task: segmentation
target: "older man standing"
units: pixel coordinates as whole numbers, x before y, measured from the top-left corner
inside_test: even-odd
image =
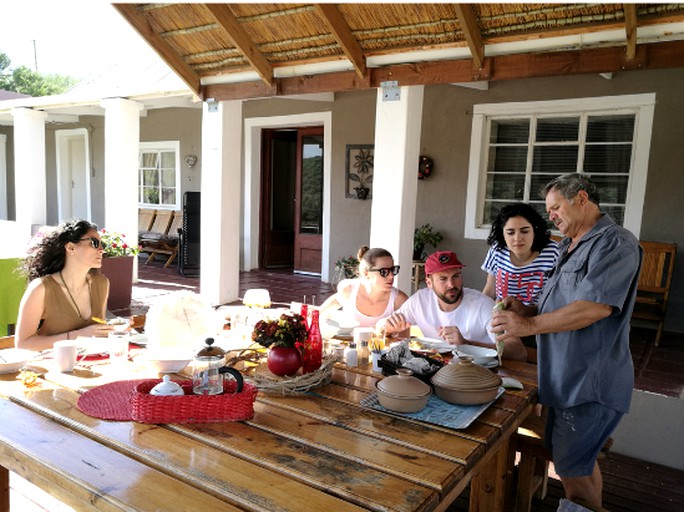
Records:
[[[561,478],[568,500],[599,510],[602,502],[602,478],[596,459],[601,448],[629,408],[633,389],[633,366],[629,346],[630,319],[634,304],[642,253],[639,243],[629,231],[617,225],[609,215],[601,212],[596,188],[590,180],[579,174],[567,174],[552,180],[543,190],[549,218],[565,237],[559,244],[560,256],[543,289],[537,316],[526,317],[516,313],[524,311],[516,301],[509,299],[508,310],[494,313],[492,327],[496,332],[505,331],[498,339],[536,334],[538,345],[539,400],[549,408],[544,442],[552,451],[555,470]]]
[[[428,288],[421,289],[413,295],[393,314],[377,323],[376,328],[399,337],[407,336],[411,325],[417,325],[426,336],[434,338],[440,337],[452,345],[469,344],[495,348],[495,336],[489,329],[495,301],[477,290],[463,287],[462,264],[455,253],[450,251],[437,251],[428,257],[425,264],[426,282]],[[503,358],[524,360],[527,352],[520,339],[511,338],[505,342]]]

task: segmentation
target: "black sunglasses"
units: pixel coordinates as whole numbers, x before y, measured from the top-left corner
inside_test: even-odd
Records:
[[[400,269],[400,265],[397,265],[387,268],[369,269],[370,272],[377,272],[384,278],[388,277],[390,274],[394,276],[395,276],[399,273]]]
[[[106,244],[99,239],[95,237],[86,237],[88,238],[83,238],[78,241],[90,241],[91,247],[94,249],[99,249],[101,246],[104,251],[106,247]]]

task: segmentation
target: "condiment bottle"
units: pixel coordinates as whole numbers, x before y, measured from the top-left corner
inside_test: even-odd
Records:
[[[346,348],[344,352],[345,362],[348,367],[358,367],[358,355],[356,345],[352,340]]]
[[[306,304],[302,304],[301,307],[300,313],[303,318],[305,324],[307,328],[309,327],[308,312],[308,305]]]
[[[358,366],[366,366],[369,362],[370,353],[368,341],[364,339],[360,340],[360,345],[358,349]]]
[[[322,349],[323,343],[319,323],[319,312],[317,309],[313,309],[311,313],[312,316],[309,328],[305,351],[304,350],[302,365],[302,370],[304,374],[312,372],[320,368],[322,361]]]
[[[225,353],[221,348],[213,346],[214,338],[207,338],[205,341],[206,345],[198,352],[194,358],[193,365],[193,393],[200,395],[214,395],[223,393],[223,379],[219,370],[223,367],[225,359]]]

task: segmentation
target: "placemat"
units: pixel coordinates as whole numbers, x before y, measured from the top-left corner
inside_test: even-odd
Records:
[[[421,411],[414,413],[403,413],[391,411],[380,405],[375,392],[360,401],[362,406],[384,412],[391,415],[422,421],[454,429],[465,429],[500,396],[505,392],[504,388],[500,387],[495,399],[490,402],[479,405],[458,405],[449,403],[441,399],[434,394],[429,397],[426,407]]]
[[[132,413],[131,398],[137,385],[150,379],[138,379],[136,380],[130,380],[118,381],[102,385],[89,390],[82,394],[78,399],[77,406],[80,411],[90,416],[107,420],[128,421],[132,419]]]

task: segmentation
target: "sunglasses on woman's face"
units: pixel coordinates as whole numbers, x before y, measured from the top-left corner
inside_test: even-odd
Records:
[[[388,277],[390,274],[394,276],[395,276],[399,273],[400,269],[400,265],[397,265],[387,268],[369,269],[370,272],[377,272],[384,278]]]
[[[94,249],[99,249],[100,247],[104,250],[106,248],[106,244],[99,239],[95,237],[86,237],[88,238],[83,238],[78,241],[90,241],[91,247]]]

